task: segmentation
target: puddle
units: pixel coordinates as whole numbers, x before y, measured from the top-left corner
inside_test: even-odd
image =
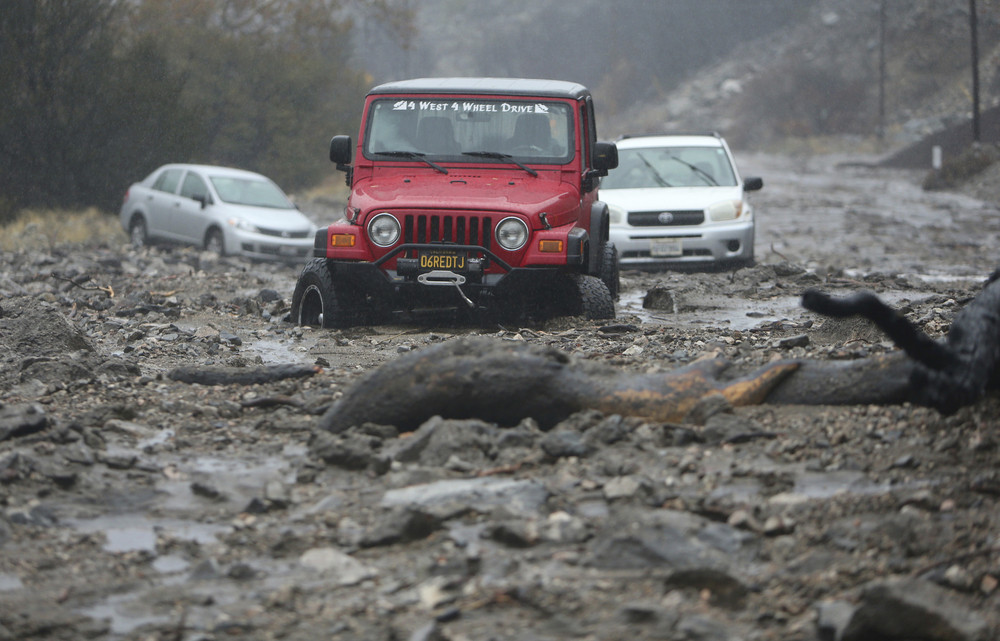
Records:
[[[149,614],[147,607],[143,604],[140,595],[135,593],[112,595],[104,601],[88,608],[82,608],[77,611],[82,614],[97,620],[105,620],[109,622],[111,634],[118,638],[122,635],[127,635],[141,626],[159,624],[164,624],[170,620],[170,616]]]
[[[643,300],[647,292],[643,289],[622,292],[618,305],[619,313],[633,314],[645,323],[678,326],[691,326],[701,328],[708,326],[716,326],[742,331],[746,331],[776,321],[793,318],[802,313],[799,296],[778,297],[762,302],[749,301],[740,299],[738,306],[733,307],[734,299],[729,298],[699,297],[699,301],[706,306],[694,310],[675,313],[665,310],[653,310],[643,308]]]
[[[104,533],[106,540],[103,549],[108,552],[117,553],[140,551],[155,552],[158,535],[163,534],[179,539],[194,542],[205,545],[217,542],[217,535],[229,531],[229,526],[200,523],[175,519],[151,519],[137,514],[108,516],[92,519],[70,519],[65,522],[78,531],[86,533]]]
[[[0,573],[0,592],[5,591],[13,591],[22,589],[24,586],[20,578],[16,574],[8,573]]]

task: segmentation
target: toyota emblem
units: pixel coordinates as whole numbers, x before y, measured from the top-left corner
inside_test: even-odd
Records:
[[[662,212],[658,214],[657,219],[659,223],[664,224],[669,224],[673,222],[675,216],[671,212],[667,211],[668,212]]]

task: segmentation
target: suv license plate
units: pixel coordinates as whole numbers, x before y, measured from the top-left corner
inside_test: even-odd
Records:
[[[682,242],[678,237],[674,239],[662,239],[650,241],[650,255],[653,257],[675,257],[683,255]]]
[[[466,267],[466,256],[462,254],[444,253],[423,253],[419,255],[419,265],[420,269],[450,270],[464,270]]]

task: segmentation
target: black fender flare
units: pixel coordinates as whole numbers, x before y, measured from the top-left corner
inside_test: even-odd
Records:
[[[587,272],[592,275],[596,275],[600,265],[603,245],[609,238],[610,215],[607,204],[601,201],[595,201],[591,207],[590,218],[590,233]]]

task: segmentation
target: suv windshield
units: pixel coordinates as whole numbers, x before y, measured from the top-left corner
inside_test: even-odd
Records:
[[[612,189],[711,186],[736,186],[737,182],[730,162],[723,148],[695,146],[691,147],[668,147],[619,149],[619,166],[601,181],[601,190]]]
[[[438,98],[434,99],[379,99],[372,104],[367,125],[364,150],[365,156],[371,158],[402,155],[394,152],[415,152],[433,160],[513,162],[511,157],[519,161],[534,164],[565,164],[573,157],[573,112],[569,104],[555,102]]]

